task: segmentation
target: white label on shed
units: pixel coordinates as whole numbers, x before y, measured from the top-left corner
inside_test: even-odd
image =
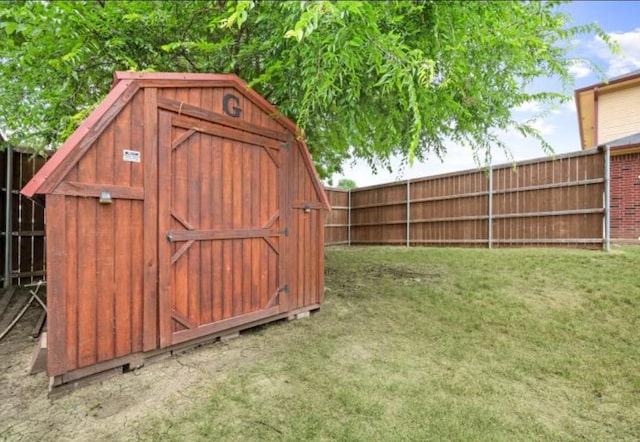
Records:
[[[131,162],[140,163],[141,159],[141,155],[140,151],[130,150],[124,149],[123,152],[123,161]]]

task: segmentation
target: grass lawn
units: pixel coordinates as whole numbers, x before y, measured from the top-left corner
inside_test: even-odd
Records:
[[[620,248],[608,255],[601,252],[540,249],[506,250],[354,247],[326,249],[326,301],[320,312],[308,319],[269,325],[243,335],[237,344],[267,348],[266,356],[214,377],[196,393],[199,398],[186,408],[171,410],[171,418],[142,422],[138,434],[143,439],[170,440],[489,440],[640,440],[640,248]]]

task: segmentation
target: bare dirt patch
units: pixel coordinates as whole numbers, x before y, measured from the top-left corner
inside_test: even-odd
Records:
[[[187,404],[194,405],[208,393],[204,385],[213,380],[221,380],[238,365],[252,361],[268,352],[257,335],[260,331],[243,333],[242,338],[224,343],[216,342],[118,376],[86,386],[54,399],[49,399],[47,393],[49,380],[45,374],[29,375],[31,357],[36,341],[29,337],[41,310],[34,302],[22,319],[0,343],[0,440],[16,441],[49,440],[61,441],[70,440],[134,440],[145,439],[137,431],[140,422],[169,415],[175,418]],[[14,296],[29,296],[26,291]]]

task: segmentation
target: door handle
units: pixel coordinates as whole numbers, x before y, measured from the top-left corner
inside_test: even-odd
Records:
[[[172,232],[168,232],[166,236],[168,242],[173,242],[173,236]]]

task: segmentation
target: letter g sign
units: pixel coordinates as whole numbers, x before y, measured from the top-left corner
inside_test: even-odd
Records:
[[[242,110],[239,106],[240,102],[238,97],[232,94],[225,94],[223,98],[223,109],[224,113],[232,117],[238,118],[241,114]]]

